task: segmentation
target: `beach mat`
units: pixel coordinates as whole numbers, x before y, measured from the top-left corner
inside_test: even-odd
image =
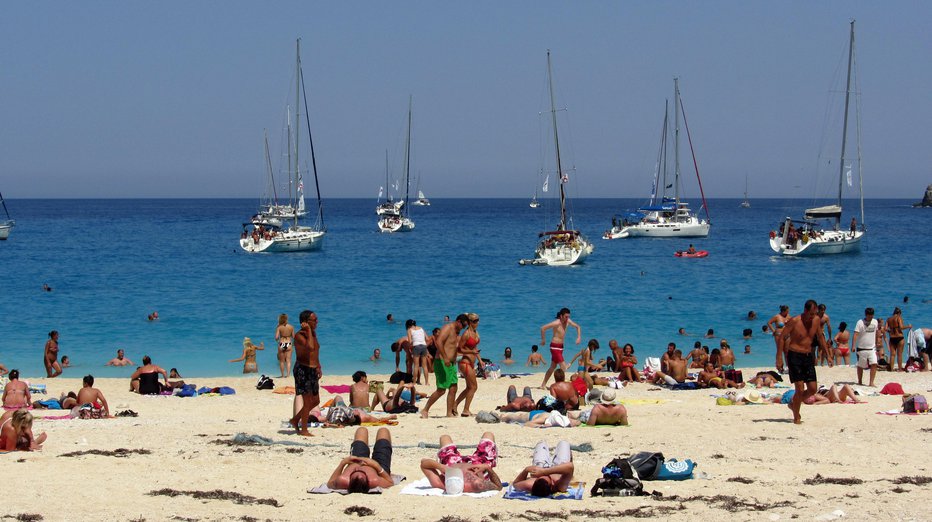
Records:
[[[532,495],[528,492],[517,490],[511,485],[508,486],[503,497],[505,499],[515,500],[532,501],[547,499],[558,500],[582,500],[584,494],[586,483],[578,481],[573,481],[566,492],[559,492],[547,497],[537,497]]]

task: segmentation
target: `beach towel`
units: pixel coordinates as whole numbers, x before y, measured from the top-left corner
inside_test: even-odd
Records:
[[[675,459],[664,460],[659,469],[655,480],[682,480],[691,479],[696,465],[692,460],[686,459],[682,461]]]
[[[322,388],[330,393],[338,394],[343,393],[347,393],[351,391],[351,385],[325,385],[320,387]]]
[[[286,394],[295,395],[296,391],[294,386],[284,386],[282,387],[276,387],[273,391],[273,393],[278,394]]]
[[[402,489],[400,493],[408,495],[425,496],[457,497],[461,495],[447,495],[444,490],[439,488],[435,488],[431,486],[429,480],[425,477],[409,484]],[[496,496],[500,494],[502,490],[492,490],[480,493],[462,493],[462,495],[479,498]]]
[[[28,384],[28,389],[29,387],[30,394],[45,394],[47,393],[45,384]]]
[[[223,386],[221,387],[213,387],[215,388],[203,387],[199,389],[195,392],[199,395],[219,395],[223,396],[228,395],[234,395],[236,391],[232,388]]]
[[[682,383],[677,383],[676,385],[670,386],[669,385],[669,389],[674,390],[693,390],[698,389],[698,385],[694,382],[686,382]]]
[[[46,400],[36,401],[47,409],[52,410],[62,410],[61,404],[58,400],[52,399],[48,399]]]
[[[505,491],[503,498],[505,499],[529,501],[533,501],[545,499],[560,500],[582,500],[586,484],[585,482],[573,481],[566,492],[559,492],[547,497],[536,497],[527,492],[516,490],[513,486],[509,484]]]
[[[499,377],[504,377],[517,378],[525,376],[529,376],[533,374],[529,373],[504,373]]]
[[[308,493],[315,494],[326,494],[335,493],[343,495],[349,494],[348,490],[342,489],[332,489],[328,487],[326,483],[324,483],[317,487],[307,490]],[[395,485],[399,484],[406,479],[403,475],[392,474],[391,476]],[[384,491],[382,487],[377,487],[369,490],[367,494],[380,494]]]
[[[880,393],[884,395],[903,395],[904,393],[902,386],[899,383],[892,382],[888,383],[881,389]]]
[[[905,413],[899,409],[894,409],[890,410],[876,412],[875,414],[892,416],[893,415],[929,415],[929,413]]]

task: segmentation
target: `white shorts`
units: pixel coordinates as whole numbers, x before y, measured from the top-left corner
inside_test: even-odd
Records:
[[[859,350],[856,351],[858,358],[857,367],[864,369],[869,368],[870,365],[876,365],[878,362],[877,354],[875,349],[863,350]]]

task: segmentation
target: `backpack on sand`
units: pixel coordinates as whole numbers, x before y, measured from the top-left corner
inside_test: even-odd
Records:
[[[274,389],[274,384],[273,380],[265,375],[262,375],[259,379],[256,385],[256,389],[262,390],[267,389]]]
[[[617,457],[608,464],[602,468],[603,477],[597,479],[590,491],[591,496],[627,496],[660,495],[656,492],[648,493],[643,490],[643,485],[628,459]]]

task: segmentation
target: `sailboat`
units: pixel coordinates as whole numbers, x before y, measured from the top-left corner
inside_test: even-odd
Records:
[[[267,225],[262,223],[256,224],[254,216],[252,232],[247,230],[245,225],[240,240],[240,247],[248,253],[266,252],[273,253],[317,250],[321,248],[325,233],[322,202],[320,194],[315,154],[310,126],[304,80],[300,54],[300,38],[296,42],[296,78],[295,93],[296,99],[294,129],[292,137],[290,111],[288,111],[288,120],[289,178],[294,180],[300,199],[290,213],[274,217],[292,221],[289,226],[276,225],[271,220]],[[299,217],[305,213],[303,195],[304,186],[300,166],[300,112],[303,101],[311,160],[317,194],[318,211],[315,226],[299,225]],[[266,159],[271,177],[271,163],[268,152],[268,145],[266,139]]]
[[[540,204],[537,197],[538,195],[537,185],[535,182],[535,193],[532,199],[529,204],[530,209],[531,208],[535,208],[535,209],[540,207]],[[539,178],[537,181],[539,182]]]
[[[15,221],[11,217],[8,210],[4,200],[1,193],[0,195],[0,204],[2,204],[3,209],[6,216],[6,220],[0,220],[0,240],[6,240],[11,232],[15,225]]]
[[[412,113],[412,102],[413,98],[409,97],[408,121],[405,154],[404,180],[405,196],[399,207],[394,210],[387,209],[380,214],[378,225],[380,232],[386,233],[405,232],[413,230],[416,225],[409,215],[409,208],[408,204],[410,193],[410,181],[409,177],[410,169]]]
[[[566,193],[564,185],[568,182],[568,175],[563,171],[560,152],[552,77],[550,50],[547,50],[547,63],[548,83],[550,98],[554,145],[557,173],[559,177],[560,195],[560,221],[555,230],[540,232],[534,259],[519,260],[520,265],[529,265],[569,266],[583,263],[594,248],[587,238],[578,230],[567,228]]]
[[[850,99],[852,91],[852,74],[855,57],[855,21],[851,20],[850,25],[848,64],[845,97],[837,199],[836,204],[806,209],[803,221],[794,222],[790,217],[785,218],[778,232],[770,231],[770,247],[776,253],[787,256],[808,256],[859,252],[861,241],[865,234],[864,221],[863,182],[861,174],[860,139],[860,113],[856,110],[857,154],[856,160],[858,167],[861,225],[858,230],[856,218],[852,218],[850,226],[847,231],[841,229],[842,197],[845,180],[851,185],[851,167],[847,160],[847,137]],[[819,229],[815,219],[826,219],[835,221],[831,230]]]
[[[383,193],[383,187],[380,187],[378,198],[379,202],[376,207],[375,213],[380,216],[386,213],[399,213],[401,208],[404,204],[404,200],[394,201],[391,195],[390,174],[389,168],[388,149],[385,152],[385,173],[386,183],[384,189],[386,199],[383,203],[381,200]],[[397,184],[395,188],[397,191]]]
[[[655,182],[651,205],[639,208],[637,212],[630,214],[621,220],[613,218],[613,227],[603,235],[603,239],[613,239],[637,237],[707,237],[711,227],[707,204],[705,200],[691,139],[689,141],[697,178],[702,196],[703,206],[706,210],[706,220],[701,219],[689,209],[689,204],[680,198],[680,164],[679,160],[680,116],[682,114],[688,137],[689,133],[679,89],[678,78],[674,78],[674,160],[674,180],[672,184],[674,196],[671,201],[666,196],[665,174],[661,184],[662,190],[659,204],[653,204],[657,186]],[[664,131],[661,148],[661,161],[665,166],[666,131]],[[667,126],[667,120],[665,116],[664,130]]]
[[[746,175],[746,184],[744,194],[744,200],[740,203],[739,207],[742,208],[750,208],[751,206],[748,197],[748,182],[747,173]]]
[[[416,185],[416,190],[418,199],[413,202],[412,205],[423,206],[431,206],[430,200],[426,197],[424,193],[419,187],[420,179],[419,175]]]

